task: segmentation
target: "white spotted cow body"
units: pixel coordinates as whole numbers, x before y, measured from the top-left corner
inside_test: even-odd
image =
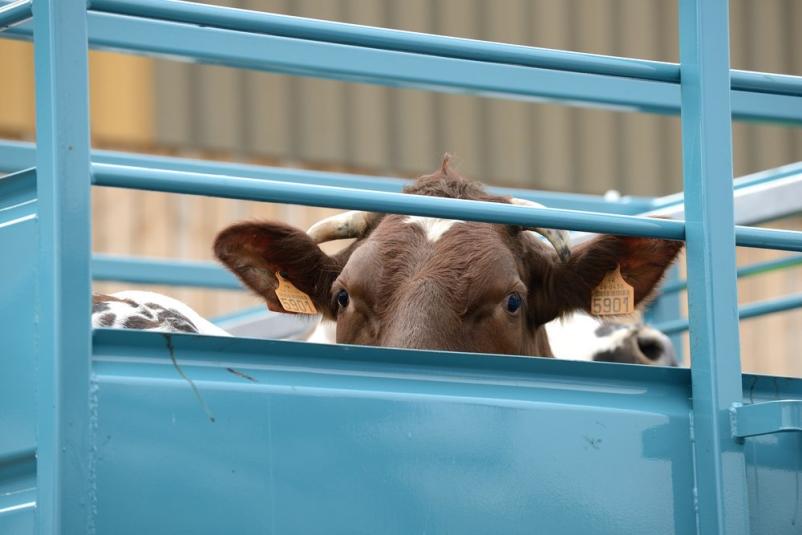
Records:
[[[189,333],[222,336],[231,336],[227,332],[204,318],[184,303],[170,297],[153,292],[141,291],[123,291],[110,294],[93,294],[92,328],[117,328],[176,333]]]

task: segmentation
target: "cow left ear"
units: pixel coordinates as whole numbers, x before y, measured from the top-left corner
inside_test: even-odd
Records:
[[[572,248],[570,259],[562,263],[553,259],[541,275],[540,291],[533,296],[537,301],[531,309],[545,312],[536,319],[540,323],[545,323],[559,316],[578,310],[592,314],[591,307],[592,293],[606,275],[618,267],[624,280],[633,287],[636,308],[648,299],[684,246],[684,242],[651,238],[602,235]]]
[[[227,267],[249,288],[264,298],[269,309],[278,312],[294,312],[285,309],[276,293],[279,282],[275,275],[279,274],[311,299],[317,310],[325,315],[329,313],[329,292],[333,282],[339,274],[347,258],[345,252],[331,257],[323,252],[307,234],[299,229],[277,222],[247,222],[230,226],[220,233],[216,239],[214,247],[215,256]]]

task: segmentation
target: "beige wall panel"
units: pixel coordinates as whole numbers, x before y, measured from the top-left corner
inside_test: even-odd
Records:
[[[659,119],[659,143],[661,147],[657,156],[657,175],[660,188],[651,194],[673,193],[681,190],[683,186],[682,171],[681,123],[678,116],[666,116]],[[676,2],[667,2],[656,0],[657,21],[653,30],[658,37],[658,45],[659,49],[656,59],[663,61],[679,62],[678,15]]]
[[[388,152],[393,170],[406,176],[413,176],[433,170],[438,164],[441,151],[445,150],[435,138],[437,132],[436,121],[435,96],[430,92],[407,89],[391,90],[390,97],[391,110],[388,119],[390,130],[390,146]],[[391,2],[388,8],[393,26],[405,30],[431,33],[433,29],[432,13],[433,5],[429,0],[409,0],[402,2]]]
[[[730,0],[730,32],[731,36],[730,43],[730,62],[733,67],[742,69],[748,66],[748,38],[749,28],[744,7],[746,2],[752,0]],[[751,155],[750,144],[751,140],[750,125],[742,123],[733,123],[733,162],[734,176],[741,176],[755,169],[750,159]]]
[[[90,93],[92,134],[96,143],[109,144],[150,146],[154,143],[154,95],[152,90],[154,73],[152,60],[140,57],[109,52],[94,51],[90,53]]]
[[[647,195],[655,192],[669,193],[664,177],[664,170],[660,168],[662,152],[669,148],[662,145],[660,132],[662,117],[652,115],[632,113],[624,113],[620,116],[622,136],[618,141],[618,151],[621,156],[620,190],[625,195]],[[660,56],[659,35],[654,31],[654,27],[661,22],[657,4],[651,1],[637,0],[618,0],[618,12],[621,18],[620,22],[621,30],[619,38],[621,41],[619,54],[652,59]]]
[[[133,229],[133,222],[135,218],[135,191],[116,188],[94,187],[92,191],[93,199],[93,251],[119,255],[131,255],[135,250],[135,235]],[[129,283],[112,283],[104,282],[94,284],[94,290],[108,293],[132,288]]]
[[[193,97],[191,102],[190,121],[192,125],[197,147],[202,149],[236,154],[241,151],[243,146],[242,133],[242,117],[241,108],[243,73],[235,70],[216,66],[207,66],[197,65],[191,74]]]
[[[532,106],[533,142],[531,149],[533,173],[537,176],[534,187],[559,191],[572,189],[576,158],[571,149],[575,130],[577,110],[553,104],[536,104]],[[555,2],[551,0],[536,0],[531,3],[530,28],[531,32],[530,44],[534,46],[565,49],[570,47],[570,29],[572,22],[570,2]]]
[[[533,104],[493,99],[486,102],[487,112],[487,123],[484,132],[486,161],[483,166],[488,176],[482,177],[486,180],[509,185],[533,186],[537,177],[533,176],[531,155],[533,142],[533,127],[531,116]],[[504,0],[493,5],[483,4],[484,31],[482,37],[486,40],[526,45],[530,10],[526,0]]]
[[[197,65],[191,72],[191,123],[196,141],[197,147],[207,150],[232,152],[237,153],[243,149],[243,122],[241,105],[243,94],[242,86],[244,75],[242,70],[217,66]],[[240,3],[236,0],[216,0],[212,3],[229,7],[238,7]]]
[[[311,163],[324,164],[342,164],[345,160],[346,141],[345,134],[348,124],[345,113],[346,97],[345,99],[346,84],[335,81],[310,78],[298,78],[293,80],[294,108],[299,127],[295,141],[298,158]],[[331,0],[323,2],[315,0],[295,0],[292,5],[293,14],[303,16],[334,20],[340,20],[343,12],[341,0]]]
[[[165,60],[155,60],[154,68],[155,116],[155,138],[157,143],[164,147],[192,148],[196,146],[193,130],[191,105],[193,89],[191,73],[196,66],[188,64]]]
[[[621,135],[619,115],[612,112],[599,110],[582,110],[577,114],[579,125],[576,131],[572,150],[575,151],[579,163],[575,180],[579,180],[574,190],[603,194],[606,190],[619,188],[620,174],[618,145]],[[577,3],[576,36],[576,43],[577,50],[609,54],[615,51],[614,14],[609,3],[592,0],[584,0]]]
[[[0,39],[0,71],[3,81],[0,85],[0,135],[8,135],[15,137],[32,138],[35,131],[35,103],[33,57],[32,46],[28,43],[4,39]]]
[[[389,169],[389,133],[388,114],[389,110],[388,89],[380,86],[365,84],[350,84],[346,89],[347,120],[345,129],[346,143],[346,163],[357,168],[373,169],[380,172]],[[388,0],[343,0],[345,18],[350,22],[363,25],[376,26],[386,26]]]
[[[758,4],[751,1],[745,5],[747,20],[749,21],[748,68],[770,72],[787,72],[790,66],[788,40],[783,22],[784,14],[780,0],[766,0]],[[748,125],[748,131],[751,171],[761,170],[785,164],[792,160],[791,151],[792,138],[788,137],[788,129],[776,126]]]
[[[243,81],[243,97],[239,112],[243,122],[245,148],[251,155],[285,159],[290,157],[292,130],[296,125],[291,114],[290,99],[291,80],[285,76],[253,71],[242,71]],[[285,14],[289,12],[290,2],[286,0],[245,0],[242,6],[246,8],[275,13]]]
[[[449,152],[454,155],[454,162],[459,171],[474,179],[481,179],[484,169],[484,145],[486,141],[481,135],[485,128],[483,107],[487,102],[477,97],[462,95],[451,95],[437,94],[435,98],[437,119],[437,153]],[[434,18],[437,22],[435,33],[446,35],[465,37],[476,37],[481,32],[481,24],[477,2],[462,0],[440,0],[435,3]]]
[[[799,31],[799,21],[802,21],[802,3],[797,0],[788,0],[788,13],[785,19],[786,31],[788,36],[789,56],[789,69],[788,74],[797,75],[802,75],[802,31]],[[802,161],[802,127],[792,128],[790,133],[791,139],[792,160],[797,161]]]

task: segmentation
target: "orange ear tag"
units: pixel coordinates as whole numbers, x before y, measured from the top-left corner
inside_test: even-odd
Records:
[[[279,284],[275,291],[276,295],[284,309],[289,312],[313,315],[318,313],[314,304],[309,296],[295,287],[291,282],[284,278],[277,272],[276,275]]]
[[[597,316],[620,315],[632,314],[635,308],[633,287],[624,280],[620,272],[620,266],[616,266],[616,269],[607,273],[600,283],[593,291],[591,295],[591,313]]]

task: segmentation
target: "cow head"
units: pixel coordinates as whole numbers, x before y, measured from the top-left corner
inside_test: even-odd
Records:
[[[591,293],[607,273],[619,266],[622,276],[634,289],[636,304],[648,297],[682,247],[682,242],[657,239],[603,235],[569,249],[566,233],[507,225],[434,219],[424,217],[347,212],[314,225],[308,232],[277,222],[249,222],[233,225],[219,234],[214,247],[216,256],[250,288],[264,298],[270,311],[285,311],[275,293],[278,273],[310,297],[325,318],[336,321],[336,342],[379,346],[547,356],[551,355],[544,324],[578,309],[590,312]],[[418,178],[404,193],[514,204],[514,199],[489,195],[479,184],[466,180],[449,167],[447,157],[438,172]],[[357,238],[352,244],[337,254],[327,255],[317,244],[340,238]]]

